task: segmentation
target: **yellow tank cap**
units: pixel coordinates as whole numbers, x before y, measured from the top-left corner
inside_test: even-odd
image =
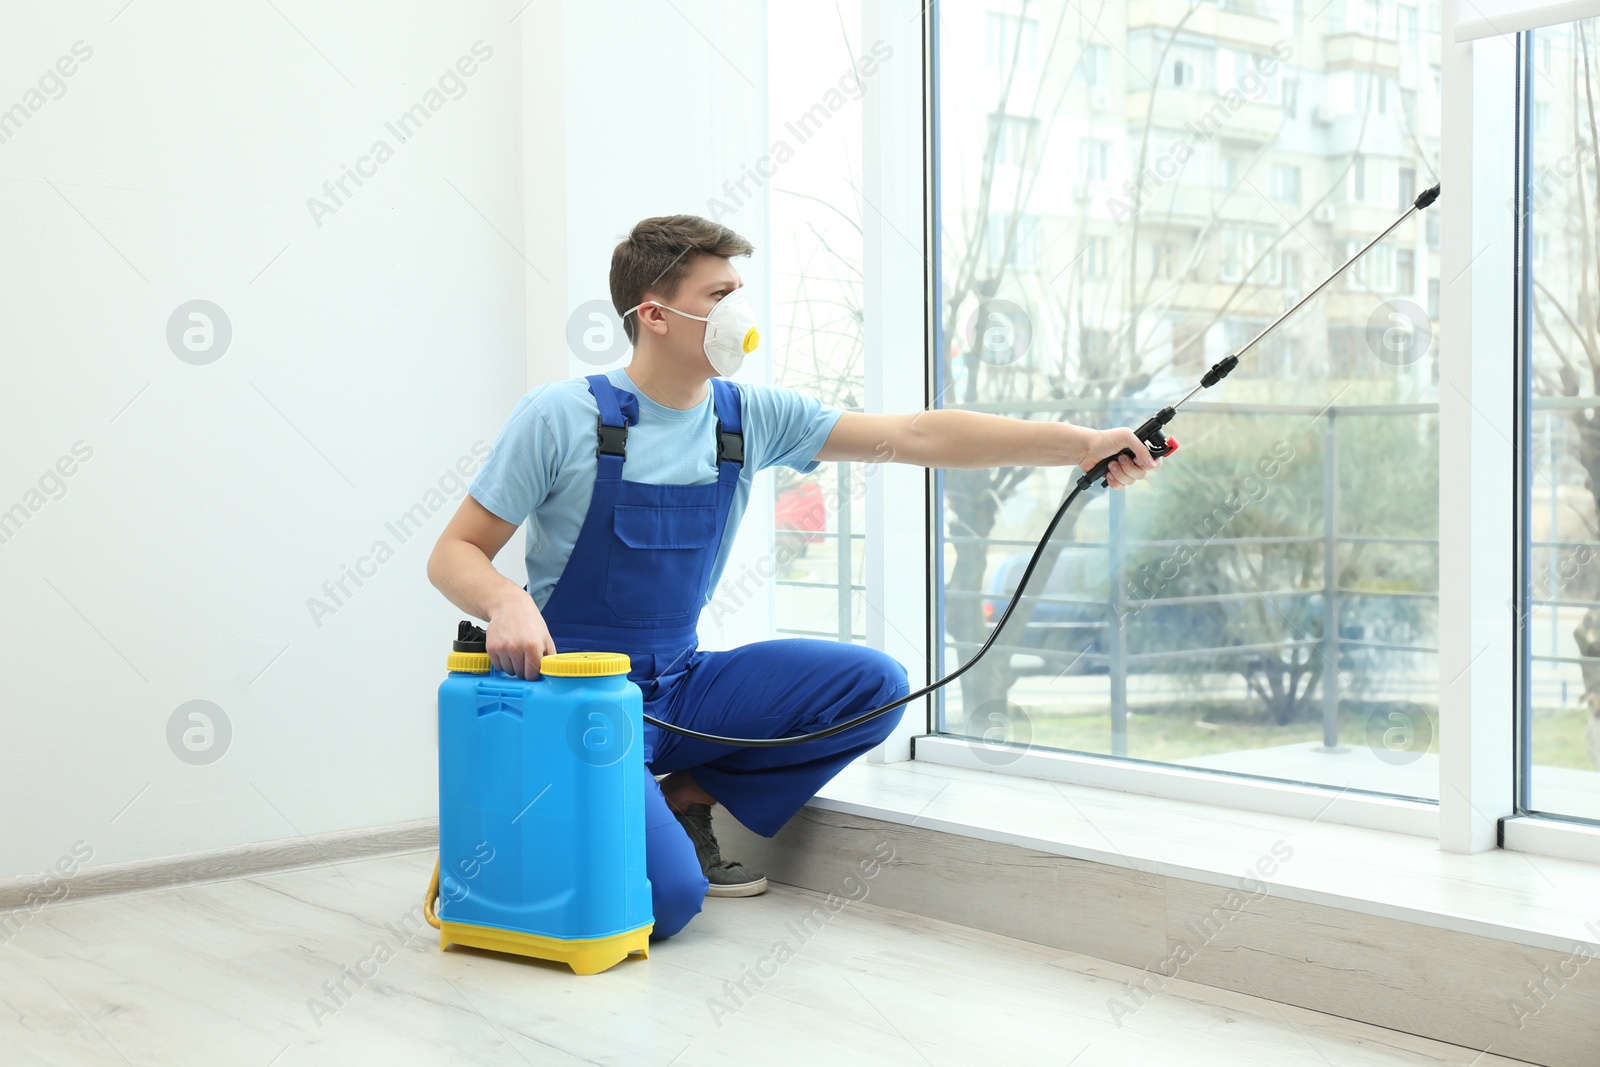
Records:
[[[453,651],[448,655],[447,668],[449,672],[474,673],[489,673],[491,668],[491,660],[488,652],[463,652]]]
[[[630,673],[631,661],[627,654],[587,651],[558,653],[542,657],[539,669],[542,675],[565,677],[618,675]]]

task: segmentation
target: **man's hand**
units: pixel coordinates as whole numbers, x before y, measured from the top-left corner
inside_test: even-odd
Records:
[[[516,596],[509,597],[491,613],[486,631],[486,646],[492,665],[509,675],[533,681],[539,677],[539,665],[542,657],[557,652],[544,619],[530,596],[519,588]]]
[[[1084,454],[1078,466],[1087,473],[1103,458],[1120,453],[1125,447],[1133,451],[1133,457],[1121,456],[1111,462],[1106,471],[1106,478],[1111,488],[1122,488],[1146,477],[1148,472],[1161,467],[1161,460],[1151,456],[1148,448],[1131,427],[1121,427],[1102,430],[1084,428],[1087,435]]]
[[[492,561],[518,527],[488,511],[469,494],[441,535],[428,562],[428,578],[447,598],[464,612],[488,621],[485,644],[493,665],[509,675],[531,679],[538,677],[541,657],[557,652],[546,623],[532,598],[524,589],[495,570]]]

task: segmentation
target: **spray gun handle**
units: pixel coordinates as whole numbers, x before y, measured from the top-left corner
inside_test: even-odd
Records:
[[[1179,444],[1176,438],[1167,438],[1160,429],[1155,429],[1150,436],[1139,435],[1146,445],[1152,457],[1159,459],[1177,450]],[[1101,487],[1109,486],[1109,479],[1105,475],[1112,460],[1122,456],[1134,457],[1132,448],[1124,448],[1114,456],[1108,457],[1096,466],[1095,470],[1101,474]],[[1091,471],[1091,480],[1095,472]]]
[[[1174,438],[1169,439],[1164,432],[1164,426],[1175,414],[1173,407],[1167,407],[1145,421],[1135,432],[1154,458],[1161,458],[1177,450],[1179,442]],[[1080,479],[1080,485],[1086,487],[1098,480],[1103,488],[1109,485],[1107,474],[1110,464],[1122,455],[1131,457],[1135,454],[1131,448],[1124,448],[1120,452],[1102,459]]]

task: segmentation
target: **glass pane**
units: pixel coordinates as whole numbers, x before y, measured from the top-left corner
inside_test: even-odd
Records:
[[[1408,198],[1438,180],[1439,97],[1428,57],[1439,37],[1380,2],[1322,8],[1247,0],[1198,8],[1112,1],[1091,26],[1071,3],[1034,3],[1011,15],[956,3],[937,6],[939,338],[935,354],[941,404],[1092,427],[1131,426],[1190,390],[1207,367],[1239,348],[1399,215]],[[1185,406],[1168,430],[1183,446],[1154,477],[1126,491],[1094,489],[1079,500],[988,656],[942,694],[937,728],[969,740],[991,765],[1016,757],[1003,741],[1437,799],[1437,368],[1432,294],[1438,279],[1437,233],[1414,217],[1243,359],[1225,383]],[[941,472],[943,674],[969,659],[991,632],[1042,530],[1081,470],[1043,467]],[[1419,48],[1396,48],[1396,32],[1425,38]]]
[[[1531,61],[1533,127],[1529,143],[1528,238],[1523,267],[1529,278],[1531,320],[1523,325],[1528,348],[1531,415],[1525,440],[1529,512],[1524,517],[1528,594],[1523,605],[1530,707],[1522,709],[1527,805],[1532,810],[1600,820],[1600,607],[1600,532],[1596,520],[1596,446],[1600,352],[1596,347],[1597,311],[1595,118],[1591,104],[1600,76],[1596,19],[1524,35]]]
[[[773,381],[845,410],[862,410],[865,380],[862,324],[861,152],[861,102],[870,86],[876,60],[860,46],[860,0],[836,0],[822,19],[807,5],[769,2],[768,121],[773,154],[744,168],[726,192],[749,196],[764,183],[769,188],[772,246],[757,253],[771,256],[772,334],[763,349],[771,352]],[[865,602],[862,596],[865,532],[865,467],[829,463],[806,476],[782,465],[772,468],[775,480],[776,637],[806,636],[859,642],[865,635]]]

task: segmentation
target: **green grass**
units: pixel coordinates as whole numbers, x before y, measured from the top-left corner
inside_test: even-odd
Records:
[[[1128,756],[1140,759],[1170,761],[1297,743],[1322,740],[1321,720],[1306,720],[1280,726],[1261,716],[1258,702],[1242,700],[1199,700],[1132,705],[1128,720]],[[1111,751],[1109,705],[1079,705],[1069,712],[1034,707],[1028,711],[1032,734],[1031,743],[1048,747],[1099,753]],[[1366,745],[1367,716],[1381,706],[1357,701],[1342,701],[1339,739],[1346,745]],[[1433,728],[1429,751],[1437,751],[1437,715],[1432,707],[1422,706]]]
[[[1533,764],[1540,766],[1593,770],[1595,766],[1589,754],[1586,732],[1587,726],[1587,713],[1582,707],[1535,707],[1532,727],[1532,746]]]
[[[1130,713],[1128,721],[1128,755],[1143,760],[1170,761],[1319,739],[1322,731],[1316,723],[1298,723],[1287,727],[1233,723],[1209,726],[1201,716],[1184,717]],[[1033,743],[1052,747],[1102,753],[1111,751],[1109,710],[1103,708],[1098,716],[1038,716],[1033,719]]]
[[[1173,761],[1287,744],[1316,742],[1322,739],[1321,721],[1300,721],[1281,727],[1259,717],[1259,704],[1247,701],[1198,700],[1131,707],[1128,722],[1128,756],[1142,760]],[[1111,750],[1109,705],[1076,706],[1070,713],[1030,707],[1031,744],[1100,754]],[[1536,708],[1533,725],[1533,762],[1539,766],[1593,770],[1586,737],[1586,712],[1581,708]],[[1367,745],[1369,717],[1377,716],[1374,735],[1381,738],[1388,710],[1383,702],[1341,701],[1339,742],[1352,746]],[[1430,722],[1432,738],[1427,751],[1438,753],[1439,725],[1435,706],[1418,704]]]

